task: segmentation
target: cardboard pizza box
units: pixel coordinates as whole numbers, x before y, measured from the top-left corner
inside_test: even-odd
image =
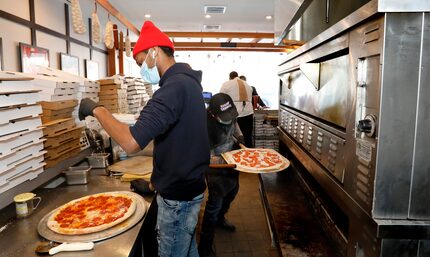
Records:
[[[43,101],[39,104],[41,104],[43,109],[53,110],[57,110],[69,108],[77,106],[78,102],[78,101],[74,99],[74,100],[56,101]]]
[[[115,95],[119,92],[117,90],[119,89],[111,89],[103,90],[103,88],[102,88],[99,93],[99,96],[106,95]]]
[[[46,164],[45,169],[52,167],[56,165],[62,161],[72,157],[79,153],[80,151],[80,146],[76,146],[78,147],[70,149],[68,151],[64,153],[60,156],[54,159],[45,159]]]
[[[61,114],[72,114],[73,110],[74,112],[74,107],[69,107],[71,108],[67,108],[55,110],[47,109],[43,109],[42,114],[45,116],[53,116]]]
[[[99,95],[99,99],[100,101],[102,100],[117,99],[118,99],[118,94],[114,94],[110,95]]]
[[[49,116],[47,115],[42,115],[41,117],[42,123],[43,125],[50,122],[62,119],[72,118],[72,113],[70,112],[66,113],[63,113]]]
[[[49,159],[55,159],[66,153],[71,149],[73,149],[80,145],[79,138],[78,139],[74,139],[60,145],[56,147],[53,147],[45,149],[47,151],[45,155],[46,158]]]
[[[108,78],[104,78],[97,81],[101,84],[99,85],[114,84],[122,84],[122,79],[121,79],[117,77],[112,77]]]
[[[76,127],[74,120],[71,118],[67,118],[65,119],[61,119],[53,121],[48,122],[44,124],[43,132],[45,136],[54,136],[64,131],[69,130],[75,127]]]
[[[44,145],[45,148],[54,147],[60,146],[60,145],[68,142],[74,139],[79,139],[81,135],[83,128],[82,126],[78,127],[77,127],[65,130],[53,136],[47,136]]]
[[[121,89],[121,84],[104,84],[106,85],[102,85],[100,89],[100,91],[113,90]]]

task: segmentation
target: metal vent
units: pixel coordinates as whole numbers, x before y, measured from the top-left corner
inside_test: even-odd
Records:
[[[221,30],[221,25],[203,25],[203,29],[206,30]]]
[[[204,9],[205,14],[224,14],[226,10],[226,6],[205,6]]]

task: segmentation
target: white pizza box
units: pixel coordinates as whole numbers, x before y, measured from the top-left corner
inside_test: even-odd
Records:
[[[98,97],[98,92],[79,92],[77,93],[77,97],[78,99],[89,98]]]
[[[42,109],[40,105],[36,104],[37,105],[18,106],[2,109],[0,109],[0,125],[9,123],[9,122],[20,118],[31,117],[37,117],[42,113]]]
[[[114,117],[121,122],[126,124],[129,125],[134,125],[136,121],[136,115],[131,114],[127,114],[121,113],[123,114],[113,114]]]
[[[0,137],[15,133],[22,131],[34,130],[42,125],[40,117],[36,117],[34,118],[26,118],[15,120],[5,124],[0,125]]]
[[[38,65],[36,67],[37,73],[59,78],[60,79],[69,82],[71,82],[79,84],[79,86],[88,86],[90,87],[95,86],[99,86],[99,84],[97,81],[91,80],[88,79],[77,75],[50,67],[46,67]]]
[[[142,99],[129,99],[128,102],[129,106],[137,104],[138,105],[140,105],[142,101]]]
[[[5,155],[0,156],[0,173],[3,171],[8,169],[16,163],[23,159],[28,157],[43,150],[43,143],[46,139],[41,139],[37,141],[27,145],[22,146],[18,148],[17,148]]]
[[[131,89],[133,90],[129,90],[127,91],[128,95],[134,95],[139,94],[137,95],[142,94],[146,94],[146,90],[144,89]]]
[[[42,128],[36,128],[36,129],[10,134],[6,136],[0,137],[0,157],[6,155],[10,153],[17,148],[34,143],[35,142],[40,140],[43,136]]]
[[[79,86],[78,88],[78,92],[98,92],[100,91],[100,87],[97,83],[96,85],[84,86]]]
[[[136,99],[140,99],[139,100],[143,98],[141,95],[129,95],[128,94],[127,99],[133,100]]]
[[[38,175],[44,171],[44,165],[46,165],[46,163],[41,163],[38,167],[26,170],[15,176],[3,181],[0,180],[0,194],[20,184],[26,182],[24,181],[32,180],[38,176]]]
[[[43,101],[57,101],[72,100],[77,99],[76,94],[77,93],[72,94],[54,95],[53,94],[39,93],[40,100]]]
[[[58,95],[71,94],[75,94],[79,91],[76,90],[79,88],[74,87],[76,88],[55,88],[54,91],[54,95]]]
[[[18,105],[28,105],[35,104],[39,101],[39,97],[38,90],[25,90],[27,91],[12,92],[4,93],[0,93],[0,108]]]
[[[65,78],[63,78],[47,74],[38,74],[26,73],[14,72],[14,74],[20,75],[20,76],[33,78],[33,80],[31,81],[33,85],[33,89],[52,90],[50,89],[61,88],[75,88],[79,86],[79,83],[75,81]]]
[[[47,151],[40,151],[42,152],[35,153],[24,158],[9,166],[8,168],[0,170],[0,180],[6,180],[21,173],[26,170],[38,167],[40,163],[44,161],[44,155]]]
[[[15,92],[25,91],[25,92],[32,88],[32,78],[23,76],[23,75],[16,74],[12,72],[0,71],[0,93]]]

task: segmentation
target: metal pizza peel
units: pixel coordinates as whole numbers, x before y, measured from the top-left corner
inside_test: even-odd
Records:
[[[47,223],[50,216],[61,207],[61,206],[53,210],[44,216],[40,221],[37,227],[37,230],[40,236],[41,236],[48,240],[62,243],[66,242],[70,243],[75,242],[95,242],[107,239],[118,235],[126,231],[131,228],[139,222],[145,215],[147,211],[149,204],[139,195],[133,192],[125,191],[116,191],[108,193],[117,193],[126,194],[133,197],[136,201],[136,209],[134,213],[126,220],[112,227],[105,230],[99,232],[81,235],[67,235],[59,234],[55,232],[48,228]]]

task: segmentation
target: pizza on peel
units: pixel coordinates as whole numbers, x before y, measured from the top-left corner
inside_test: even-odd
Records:
[[[112,227],[128,219],[136,210],[136,201],[133,196],[122,193],[106,192],[83,197],[69,202],[57,209],[48,219],[47,224],[48,228],[57,233],[69,235],[79,235],[99,232]]]
[[[246,148],[224,153],[223,156],[227,162],[236,164],[236,169],[242,171],[255,172],[270,171],[279,170],[288,166],[288,161],[282,156],[274,150],[270,149],[254,149]]]

